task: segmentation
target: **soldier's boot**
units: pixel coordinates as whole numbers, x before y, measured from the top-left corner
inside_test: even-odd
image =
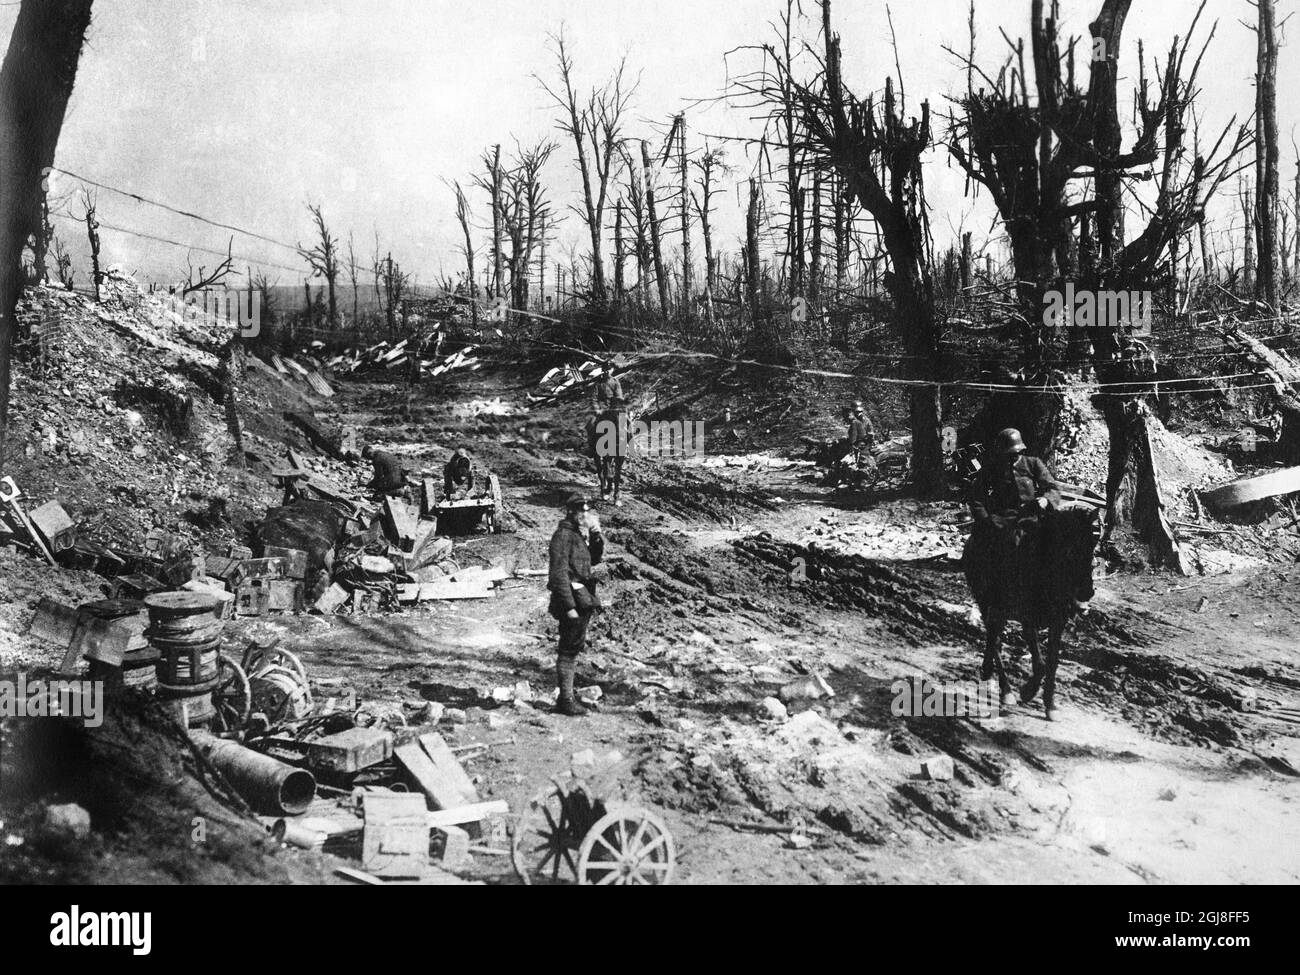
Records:
[[[577,717],[586,716],[589,712],[578,699],[574,692],[574,678],[576,666],[576,658],[571,656],[558,655],[556,665],[557,683],[559,690],[556,711],[561,714]]]

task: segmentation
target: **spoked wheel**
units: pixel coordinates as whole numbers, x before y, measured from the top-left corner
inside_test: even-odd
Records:
[[[602,817],[585,836],[580,849],[577,869],[579,885],[662,885],[670,882],[675,866],[675,846],[666,826],[658,816],[644,809],[628,807]]]
[[[214,728],[218,731],[238,731],[246,727],[251,715],[251,692],[250,683],[242,667],[225,654],[219,654],[218,684],[211,694],[215,709]]]
[[[552,783],[536,794],[525,806],[515,826],[511,841],[511,855],[516,874],[527,884],[575,883],[578,879],[579,850],[590,829],[604,814],[603,804],[593,799],[585,783],[577,779],[565,781],[553,778]]]

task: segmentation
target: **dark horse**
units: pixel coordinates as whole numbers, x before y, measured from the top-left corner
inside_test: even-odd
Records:
[[[602,501],[612,492],[615,505],[621,505],[620,494],[623,468],[631,449],[628,434],[629,426],[628,411],[618,408],[608,408],[590,415],[586,425],[587,455],[593,462],[599,482]]]
[[[1036,523],[1024,527],[1031,535],[1014,549],[1005,535],[977,528],[963,550],[962,569],[986,625],[986,645],[981,677],[986,680],[997,673],[1004,715],[1011,701],[1010,686],[1001,656],[1001,638],[1007,620],[1020,621],[1032,656],[1032,677],[1021,687],[1020,700],[1029,704],[1042,688],[1046,719],[1054,718],[1056,675],[1064,628],[1071,617],[1086,610],[1086,604],[1093,597],[1092,560],[1098,534],[1098,514],[1095,509],[1071,507],[1059,510],[1050,506]],[[1046,662],[1039,652],[1038,629],[1048,628]]]

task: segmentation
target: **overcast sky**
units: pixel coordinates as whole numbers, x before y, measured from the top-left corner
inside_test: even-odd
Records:
[[[757,136],[762,126],[736,104],[697,102],[723,94],[728,78],[756,65],[752,53],[727,51],[768,40],[785,0],[478,0],[98,0],[57,157],[59,167],[291,243],[309,238],[305,200],[321,203],[336,235],[356,232],[358,252],[369,257],[376,230],[397,259],[428,283],[461,267],[451,193],[442,179],[468,180],[484,147],[550,136],[562,142],[545,175],[558,204],[576,202],[571,146],[554,127],[555,111],[532,75],[555,76],[547,35],[565,23],[582,84],[601,81],[624,54],[641,80],[629,134],[656,138],[666,118],[685,108],[692,138]],[[892,8],[909,99],[927,96],[942,111],[965,77],[943,45],[965,50],[967,0],[894,1]],[[1207,130],[1253,109],[1254,35],[1238,21],[1255,16],[1248,0],[1210,0],[1200,37],[1217,17],[1219,28],[1201,76]],[[834,7],[850,84],[861,92],[877,86],[893,67],[884,2],[839,0]],[[927,178],[935,233],[942,243],[962,222],[981,239],[989,229],[988,201],[964,199],[962,177],[941,150],[933,152]],[[100,221],[201,246],[224,249],[228,234],[100,190]],[[1136,75],[1136,40],[1144,39],[1149,57],[1186,29],[1196,5],[1192,0],[1136,0],[1125,32],[1124,75]],[[186,250],[104,230],[107,259],[147,278],[184,276]],[[1016,36],[1027,33],[1030,0],[977,0],[978,59],[996,65],[1006,51],[997,26]],[[1300,116],[1292,97],[1300,80],[1296,48],[1283,45],[1278,87],[1284,186],[1296,173],[1290,135]],[[719,247],[732,251],[743,226],[743,205],[734,191],[718,199]],[[234,252],[270,263],[301,266],[292,252],[236,235]],[[1065,31],[1085,34],[1100,0],[1064,0]],[[755,159],[742,143],[729,143],[732,160],[747,177]],[[816,39],[818,6],[805,0],[805,37]],[[579,242],[582,224],[575,214],[565,222],[562,238]],[[79,232],[65,221],[55,227],[82,255]],[[17,7],[0,6],[0,30],[9,33]],[[272,268],[270,274],[291,285],[302,275]],[[1294,0],[1279,0],[1280,18],[1295,6]],[[482,220],[484,198],[471,196]],[[213,259],[195,252],[196,265]]]

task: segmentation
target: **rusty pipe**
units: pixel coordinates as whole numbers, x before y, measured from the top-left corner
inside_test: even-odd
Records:
[[[311,773],[252,750],[236,742],[219,738],[206,731],[191,730],[191,738],[202,754],[229,782],[236,792],[256,810],[281,815],[295,815],[307,811],[315,795],[315,779]]]

